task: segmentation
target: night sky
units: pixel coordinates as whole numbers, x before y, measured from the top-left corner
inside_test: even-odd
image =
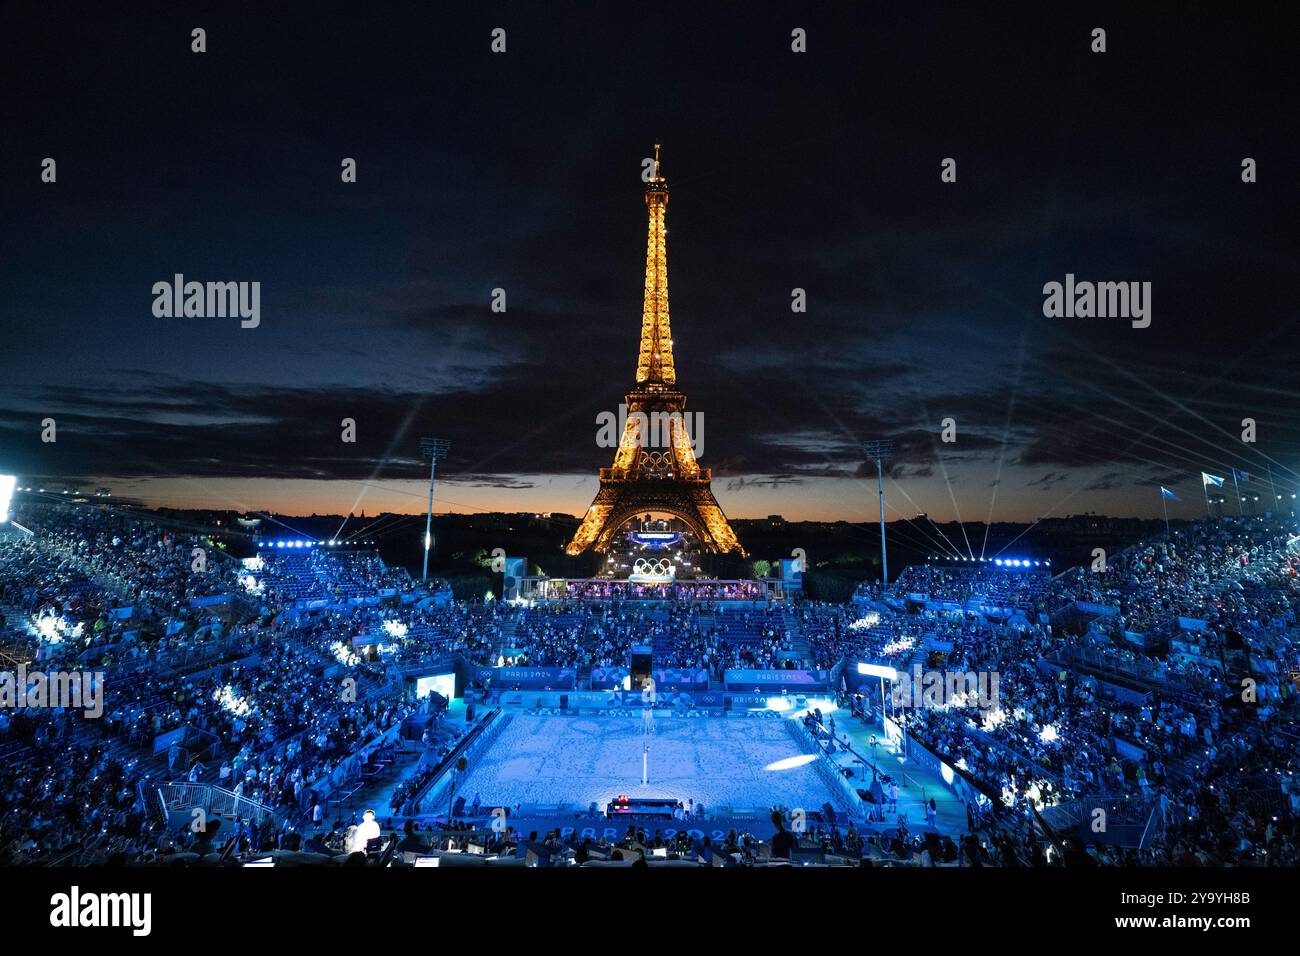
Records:
[[[646,236],[640,162],[659,141],[669,185],[669,279],[678,381],[705,422],[705,453],[719,501],[732,517],[865,518],[875,514],[874,469],[862,465],[861,441],[893,436],[901,449],[886,485],[892,516],[1018,520],[1083,512],[1159,516],[1161,484],[1179,493],[1171,518],[1203,513],[1199,472],[1240,468],[1293,492],[1299,465],[1300,192],[1294,30],[1272,14],[1230,5],[1008,10],[853,4],[650,4],[546,5],[437,5],[275,5],[131,5],[130,15],[47,4],[8,7],[0,37],[0,468],[27,482],[81,481],[164,505],[332,512],[424,509],[420,435],[450,438],[436,510],[584,511],[613,452],[596,444],[596,414],[615,409],[634,380]],[[261,326],[246,330],[233,318],[155,318],[151,287],[178,272],[193,280],[261,282]],[[1152,282],[1152,325],[1135,330],[1125,318],[1045,318],[1043,283],[1078,280]],[[357,159],[358,183],[339,182],[342,158]],[[1257,419],[1258,444],[1240,442],[1242,418]],[[1107,53],[1090,53],[1091,29],[1107,28]],[[191,53],[191,28],[206,28],[208,52]],[[1258,160],[1258,183],[1241,182],[1242,158]],[[340,442],[341,418],[357,420],[357,443]],[[57,420],[57,443],[40,442],[42,418]],[[957,183],[939,181],[944,157],[957,159]],[[492,28],[506,29],[507,53],[490,52]],[[808,53],[790,51],[793,28],[806,28]],[[40,182],[45,156],[57,159],[57,183]],[[956,419],[957,442],[939,442],[943,418]],[[807,313],[791,313],[793,288],[806,289]],[[491,312],[492,289],[506,290],[507,312]]]

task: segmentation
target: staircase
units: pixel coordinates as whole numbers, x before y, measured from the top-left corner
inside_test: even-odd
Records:
[[[8,604],[0,604],[0,615],[3,615],[4,624],[0,628],[0,663],[14,666],[28,661],[41,644],[40,634],[32,623],[30,616],[14,605]]]
[[[186,814],[201,808],[208,818],[224,818],[234,820],[254,820],[260,823],[266,820],[277,818],[277,811],[270,807],[214,785],[183,782],[168,782],[157,786],[158,797],[168,813]]]
[[[914,647],[913,652],[902,667],[896,668],[910,674],[918,664],[924,672],[931,647],[931,634],[924,634]]]
[[[802,622],[798,616],[787,611],[782,614],[781,622],[788,637],[788,645],[792,652],[804,661],[813,661],[815,656],[811,644],[805,636],[803,630]]]
[[[510,618],[501,624],[497,631],[497,640],[491,650],[493,661],[503,653],[504,648],[515,646],[515,639],[517,627],[517,622],[514,618]]]

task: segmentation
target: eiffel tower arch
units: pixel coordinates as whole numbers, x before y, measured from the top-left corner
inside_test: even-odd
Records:
[[[618,528],[640,514],[659,511],[681,519],[708,552],[745,554],[711,488],[711,469],[699,467],[685,416],[686,395],[676,387],[668,301],[665,214],[668,197],[667,181],[660,175],[659,148],[656,144],[653,175],[647,183],[645,193],[648,221],[643,317],[635,385],[626,396],[627,416],[612,466],[599,470],[600,488],[566,551],[573,556],[591,548],[599,552],[607,551]]]

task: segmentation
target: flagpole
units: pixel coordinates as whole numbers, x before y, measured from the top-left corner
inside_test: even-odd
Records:
[[[1166,525],[1167,538],[1170,532],[1169,527],[1169,520],[1167,514],[1167,506],[1164,487],[1160,487],[1160,494],[1162,505],[1162,510],[1164,517],[1164,521]]]
[[[1271,465],[1266,465],[1271,492],[1273,496],[1273,503],[1270,507],[1270,511],[1276,508],[1276,502],[1278,499],[1274,482],[1271,472]]]
[[[1237,497],[1237,501],[1239,512],[1239,516],[1243,515],[1242,500],[1240,494],[1236,468],[1234,467],[1232,471],[1234,482],[1234,489]]]
[[[1207,520],[1212,519],[1208,494],[1208,481],[1203,472],[1203,492],[1205,499],[1207,514]]]

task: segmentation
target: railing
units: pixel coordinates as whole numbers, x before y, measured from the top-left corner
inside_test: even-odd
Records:
[[[148,653],[136,658],[126,658],[98,667],[105,672],[105,684],[111,689],[135,679],[172,673],[186,674],[253,654],[270,639],[267,634],[251,635],[236,631],[224,637],[192,645],[187,644],[157,653]]]
[[[902,765],[888,772],[880,768],[874,759],[862,755],[847,742],[834,737],[825,725],[817,723],[817,730],[830,739],[834,739],[837,746],[851,755],[854,759],[871,768],[874,775],[882,777],[902,777],[902,786],[912,786],[921,787],[922,785],[910,777]],[[803,731],[820,746],[820,740],[812,737],[805,726]],[[803,727],[801,720],[798,724]]]
[[[800,720],[783,720],[786,729],[799,745],[805,747],[811,745],[816,749],[818,757],[816,769],[823,782],[839,800],[841,807],[856,816],[862,816],[865,810],[863,801],[854,788],[840,771],[839,765],[834,762],[826,752],[820,740],[816,738]],[[843,749],[852,754],[865,763],[866,759],[858,756],[848,745],[841,745]]]
[[[158,793],[166,812],[190,812],[194,809],[201,809],[210,816],[217,814],[235,819],[250,819],[260,823],[276,817],[276,811],[271,807],[215,785],[175,781],[158,784]]]
[[[1146,825],[1138,841],[1138,849],[1142,850],[1147,849],[1150,843],[1159,832],[1153,833],[1153,827],[1163,823],[1163,816],[1160,801],[1156,800],[1153,804]]]
[[[1134,796],[1119,794],[1095,794],[1043,809],[1038,818],[1057,832],[1076,830],[1081,827],[1089,827],[1100,818],[1095,817],[1098,811],[1104,811],[1105,833],[1115,845],[1146,849],[1159,833],[1162,816],[1159,799],[1151,796]]]
[[[1155,684],[1164,687],[1170,684],[1168,671],[1161,671],[1157,665],[1138,661],[1125,661],[1106,655],[1101,652],[1073,646],[1067,646],[1057,649],[1050,659],[1054,662],[1067,666],[1076,665],[1085,666],[1110,675],[1150,685]]]
[[[1282,814],[1285,804],[1285,798],[1280,788],[1275,788],[1248,790],[1238,789],[1229,791],[1228,796],[1234,804],[1252,814],[1262,817],[1270,817]]]
[[[446,777],[448,772],[462,755],[468,762],[473,755],[490,746],[512,718],[499,710],[494,710],[484,717],[467,738],[463,739],[439,764],[430,780],[425,783],[409,801],[415,814],[423,812],[425,804],[433,804],[435,794]],[[428,812],[433,812],[431,807]]]
[[[664,480],[670,476],[650,473],[644,469],[638,470],[626,468],[602,467],[598,469],[598,478],[603,481],[608,480],[630,480],[647,481]],[[711,467],[699,467],[697,471],[689,474],[685,473],[676,476],[680,480],[699,481],[708,482],[712,481]]]
[[[21,764],[34,755],[35,751],[31,745],[23,741],[16,740],[0,744],[0,763],[9,766],[15,766]]]

